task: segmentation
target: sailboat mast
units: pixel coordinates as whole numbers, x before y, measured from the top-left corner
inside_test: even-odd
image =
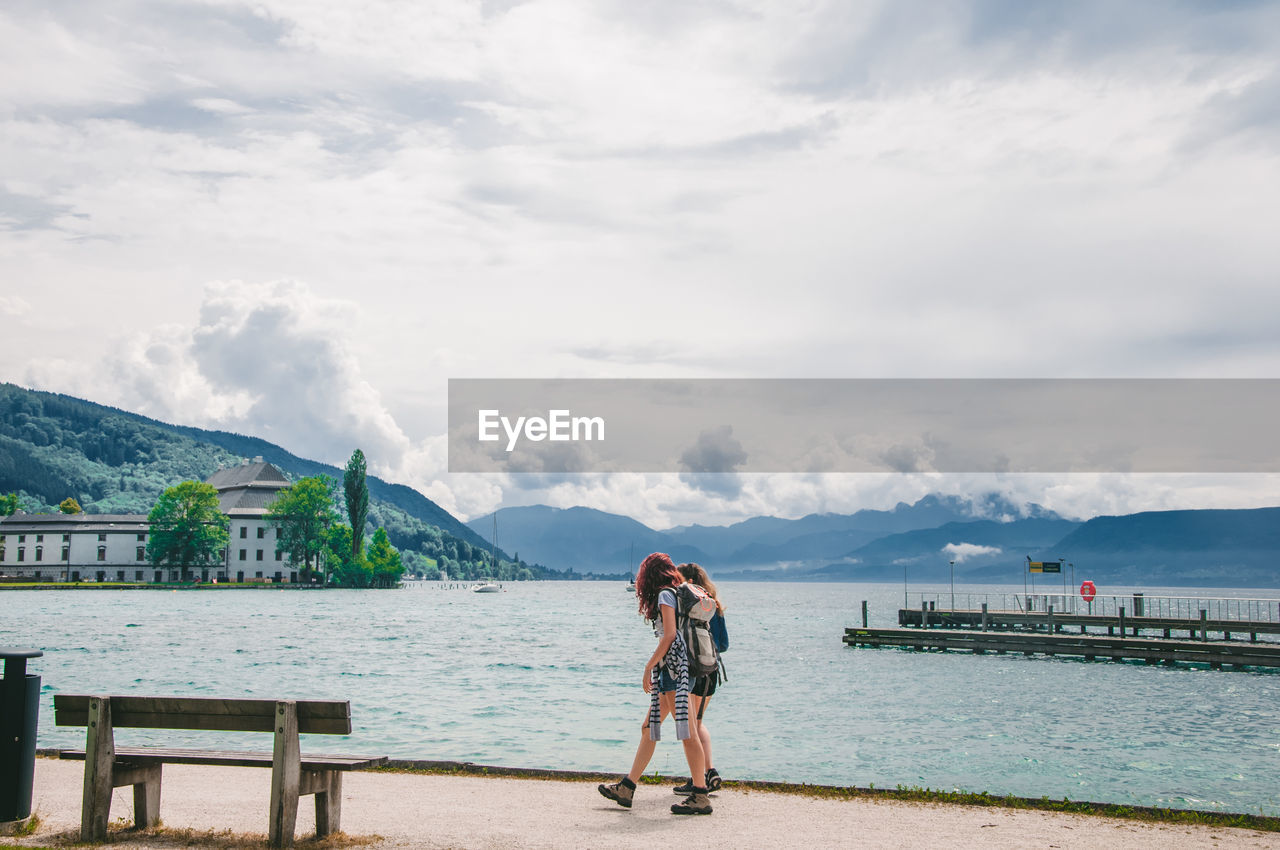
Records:
[[[491,540],[491,568],[493,572],[493,577],[496,578],[498,573],[496,555],[496,530],[497,510],[496,508],[493,517],[493,528]]]

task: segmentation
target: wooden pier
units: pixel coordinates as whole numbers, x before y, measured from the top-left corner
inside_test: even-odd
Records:
[[[1027,631],[1057,634],[1073,628],[1083,635],[1090,634],[1091,630],[1105,630],[1108,636],[1140,636],[1145,632],[1157,632],[1165,639],[1173,639],[1175,631],[1185,633],[1188,640],[1207,640],[1208,634],[1221,635],[1222,641],[1231,641],[1235,636],[1256,643],[1260,634],[1280,635],[1280,621],[1210,619],[1204,611],[1199,619],[1164,617],[1126,616],[1123,609],[1116,615],[1043,612],[931,609],[923,607],[919,609],[898,609],[899,626],[929,629],[939,628],[1005,631]]]
[[[1280,668],[1280,643],[1232,641],[1179,640],[1125,636],[1024,631],[982,631],[971,629],[900,628],[847,628],[843,642],[850,646],[895,647],[917,650],[963,650],[977,654],[992,653],[1003,654],[1012,653],[1075,656],[1086,659],[1141,660],[1147,664],[1202,663],[1218,670],[1225,666]]]

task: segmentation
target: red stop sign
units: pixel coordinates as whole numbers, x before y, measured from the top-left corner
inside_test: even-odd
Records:
[[[1085,579],[1080,586],[1080,596],[1087,602],[1092,602],[1096,595],[1096,588],[1093,582]]]

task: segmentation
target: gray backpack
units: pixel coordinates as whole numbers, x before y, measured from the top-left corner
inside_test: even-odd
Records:
[[[688,670],[690,679],[718,674],[720,667],[719,654],[708,624],[717,610],[716,603],[699,587],[687,582],[678,586],[675,591],[677,603],[677,628],[684,639],[687,649]]]

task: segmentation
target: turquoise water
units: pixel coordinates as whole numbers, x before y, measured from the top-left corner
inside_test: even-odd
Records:
[[[647,704],[638,679],[655,640],[620,583],[509,583],[501,594],[477,594],[426,584],[393,591],[8,591],[0,594],[0,644],[43,648],[31,671],[44,677],[39,746],[81,745],[84,731],[53,726],[52,693],[81,692],[351,699],[355,730],[351,737],[311,736],[304,748],[533,767],[622,771],[628,768]],[[729,677],[707,712],[717,768],[727,777],[886,787],[902,785],[1280,815],[1280,674],[1163,667],[1057,659],[845,648],[843,628],[860,624],[860,600],[870,602],[872,625],[893,625],[903,597],[901,584],[723,584],[732,647],[725,656]],[[253,743],[254,736],[121,730],[118,742]],[[686,769],[670,723],[650,769],[677,775]]]

